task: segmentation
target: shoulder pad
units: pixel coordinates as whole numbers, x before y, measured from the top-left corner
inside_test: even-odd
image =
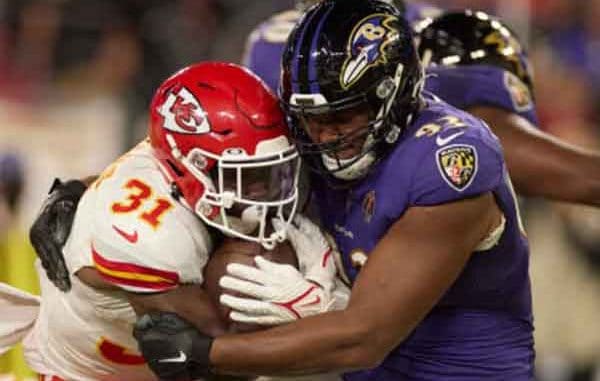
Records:
[[[105,280],[129,291],[140,292],[150,292],[163,291],[175,287],[180,283],[202,283],[202,271],[211,249],[210,237],[205,227],[197,217],[170,197],[167,185],[158,169],[144,162],[142,157],[133,156],[126,159],[119,165],[111,176],[104,179],[86,194],[87,199],[78,213],[95,217],[86,219],[89,224],[89,245],[84,249],[91,257],[91,263],[98,270]]]
[[[440,102],[433,101],[409,131],[412,135],[402,143],[410,146],[406,153],[414,163],[408,204],[422,206],[440,204],[494,190],[503,180],[504,164],[501,147],[498,140],[483,122],[467,113]]]

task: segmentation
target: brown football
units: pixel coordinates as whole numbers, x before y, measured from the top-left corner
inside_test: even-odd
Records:
[[[289,264],[298,269],[298,264],[296,255],[288,240],[279,244],[272,250],[266,250],[258,243],[243,240],[235,238],[226,237],[221,244],[212,254],[204,270],[204,287],[215,305],[218,309],[222,319],[228,326],[230,332],[245,332],[257,330],[261,328],[260,326],[233,322],[229,319],[230,308],[224,306],[219,303],[219,298],[223,291],[219,284],[219,279],[226,274],[226,266],[230,263],[239,263],[254,266],[254,256],[260,255],[271,261],[279,263]],[[230,291],[228,293],[232,295],[237,295]]]

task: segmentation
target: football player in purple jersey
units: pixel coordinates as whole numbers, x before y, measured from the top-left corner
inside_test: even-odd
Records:
[[[310,9],[293,31],[284,50],[281,96],[297,146],[313,173],[313,189],[322,225],[334,238],[341,253],[342,267],[353,288],[349,303],[344,311],[327,312],[260,332],[211,338],[198,334],[188,346],[173,346],[171,323],[152,313],[139,321],[135,331],[143,355],[162,378],[163,362],[181,359],[172,367],[188,369],[195,377],[216,374],[298,374],[345,370],[345,380],[531,380],[533,376],[533,329],[528,269],[529,251],[499,141],[481,120],[422,91],[423,74],[410,27],[398,10],[380,1],[325,0]],[[240,265],[230,268],[221,285],[249,297],[229,296],[227,304],[237,312],[236,319],[254,324],[278,320],[286,311],[276,302],[282,291],[280,279],[290,273],[290,267],[264,264],[256,268]]]

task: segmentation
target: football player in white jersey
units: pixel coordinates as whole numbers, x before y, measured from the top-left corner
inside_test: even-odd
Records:
[[[160,86],[152,102],[148,138],[107,168],[86,191],[79,203],[71,233],[64,248],[65,256],[72,283],[71,293],[63,293],[56,289],[41,270],[42,296],[41,310],[33,330],[27,340],[27,359],[34,370],[47,379],[63,380],[154,380],[154,376],[139,353],[131,331],[137,315],[153,310],[175,313],[194,324],[196,329],[212,335],[223,334],[224,328],[202,287],[203,269],[215,244],[209,233],[211,227],[228,235],[257,242],[268,248],[283,240],[297,204],[299,161],[297,152],[288,139],[283,117],[275,97],[257,76],[236,65],[220,63],[201,63],[179,71]],[[297,292],[303,293],[302,282],[313,290],[315,285],[301,278]],[[275,216],[279,223],[272,225],[266,222]],[[197,330],[184,326],[192,336]],[[325,288],[317,288],[316,293],[325,293]],[[183,361],[173,357],[172,362]]]

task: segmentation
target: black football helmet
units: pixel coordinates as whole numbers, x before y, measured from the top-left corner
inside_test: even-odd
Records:
[[[419,38],[419,55],[425,64],[433,63],[440,65],[458,65],[481,64],[500,67],[514,74],[519,78],[532,90],[533,86],[533,75],[527,54],[515,33],[508,26],[498,19],[480,11],[465,10],[458,12],[448,12],[434,19],[426,20],[416,27]]]
[[[399,9],[383,1],[371,0],[352,1],[346,0],[324,0],[308,10],[291,33],[284,51],[279,94],[288,116],[288,121],[299,150],[310,168],[342,180],[355,180],[365,175],[375,162],[382,157],[397,140],[400,132],[410,121],[420,104],[420,96],[423,80],[423,71],[413,41],[413,33]],[[310,139],[307,129],[307,117],[328,117],[340,112],[354,109],[368,113],[369,121],[359,132],[337,138],[334,142],[316,143]],[[360,153],[352,158],[342,158],[338,154],[357,144],[363,141]]]

